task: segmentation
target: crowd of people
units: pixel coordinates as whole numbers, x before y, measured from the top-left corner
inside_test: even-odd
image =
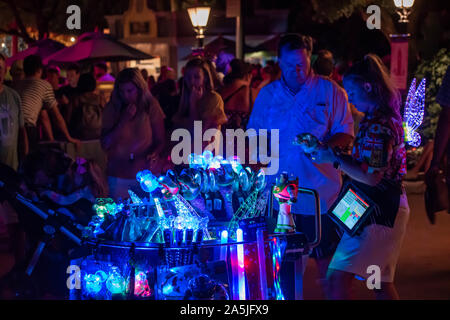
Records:
[[[79,65],[69,65],[65,71],[66,77],[62,83],[61,70],[56,66],[44,67],[39,56],[31,55],[10,69],[12,80],[4,86],[6,68],[5,57],[0,56],[0,104],[1,134],[0,163],[4,172],[18,171],[23,177],[29,193],[69,208],[80,220],[85,221],[96,197],[128,198],[128,190],[139,190],[136,173],[147,168],[157,175],[173,167],[170,156],[173,145],[170,134],[181,127],[194,134],[194,122],[202,121],[202,134],[211,128],[222,134],[227,129],[280,129],[280,170],[301,177],[302,186],[317,190],[321,199],[323,230],[322,242],[311,254],[317,263],[324,291],[332,298],[349,298],[351,285],[355,275],[366,276],[367,265],[377,264],[381,269],[382,286],[375,291],[379,298],[398,298],[393,281],[396,266],[409,215],[409,208],[402,182],[406,172],[406,154],[400,109],[401,99],[379,57],[369,54],[346,70],[337,70],[332,53],[324,50],[318,52],[316,60],[312,63],[313,45],[310,37],[288,33],[280,39],[277,62],[269,61],[265,66],[249,64],[239,59],[231,59],[226,65],[201,57],[194,57],[184,65],[182,77],[177,81],[175,71],[167,66],[162,67],[157,80],[146,71],[126,67],[113,78],[105,63],[97,63],[88,73],[82,73]],[[342,236],[337,227],[325,214],[338,197],[343,184],[343,177],[362,188],[379,206],[381,214],[357,237]],[[79,146],[86,140],[99,140],[108,161],[104,171],[92,159],[72,158],[47,143],[62,140]],[[313,238],[314,210],[305,202],[299,202],[292,207],[297,229]],[[306,132],[314,135],[328,147],[316,150],[315,157],[302,152],[292,144],[297,134]],[[103,81],[114,82],[114,89],[108,98],[98,90],[98,83]],[[16,225],[19,220],[3,213],[0,226]],[[440,101],[448,106],[448,93],[440,93]],[[441,159],[433,157],[432,168],[436,171]],[[7,212],[5,202],[0,204],[2,212]],[[202,142],[204,147],[217,138]],[[6,228],[5,234],[12,233],[13,228]],[[440,158],[445,153],[439,144]]]

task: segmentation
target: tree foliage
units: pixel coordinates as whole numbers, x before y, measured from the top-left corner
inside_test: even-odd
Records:
[[[73,5],[78,5],[81,9],[82,28],[79,32],[93,31],[96,26],[102,27],[107,26],[103,15],[122,13],[128,6],[128,1],[120,1],[96,0],[93,6],[93,0],[0,0],[0,33],[4,33],[12,35],[17,35],[21,37],[28,43],[38,39],[34,39],[27,28],[31,27],[38,32],[37,38],[42,39],[51,32],[60,33],[67,33],[66,21],[68,17],[66,11],[68,6]],[[12,23],[15,22],[17,27],[13,28]]]
[[[347,18],[351,16],[354,12],[365,10],[369,5],[378,5],[383,8],[393,13],[395,12],[395,7],[392,0],[310,0],[314,9],[316,13],[313,19],[320,21],[327,21],[332,23],[342,18]]]
[[[433,139],[436,131],[437,124],[441,110],[441,106],[436,101],[436,97],[440,87],[447,68],[450,64],[450,50],[443,48],[430,60],[424,60],[418,67],[415,73],[415,77],[419,79],[426,78],[427,83],[426,96],[426,111],[423,125],[420,130],[424,138],[429,139]]]

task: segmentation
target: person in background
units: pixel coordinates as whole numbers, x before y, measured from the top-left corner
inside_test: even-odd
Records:
[[[152,90],[153,87],[156,83],[155,77],[152,75],[150,75],[148,79],[148,86],[149,90]]]
[[[9,71],[12,79],[10,83],[6,84],[9,86],[13,88],[15,84],[19,81],[24,79],[25,77],[24,71],[23,68],[23,60],[17,60],[15,61],[14,61]]]
[[[70,64],[66,70],[66,77],[68,84],[59,88],[57,95],[61,97],[62,97],[62,101],[66,104],[73,98],[78,95],[78,91],[77,89],[78,83],[80,76],[80,67],[76,64]]]
[[[128,68],[121,71],[118,76],[110,99],[103,113],[101,144],[108,157],[107,172],[110,193],[113,198],[129,198],[128,189],[132,188],[134,192],[139,192],[140,188],[136,180],[136,173],[146,168],[150,169],[155,175],[160,175],[164,161],[162,154],[166,143],[164,123],[164,114],[158,102],[151,94],[139,70]]]
[[[151,92],[153,96],[157,99],[165,115],[165,124],[166,130],[170,130],[172,127],[171,119],[177,111],[180,97],[177,94],[176,82],[172,78],[168,78],[165,80],[157,83],[152,87]]]
[[[69,127],[69,131],[71,135],[81,140],[92,140],[99,139],[101,135],[103,110],[106,103],[104,100],[103,95],[99,95],[96,91],[97,83],[93,75],[89,73],[85,73],[80,76],[77,88],[78,95],[72,98],[68,105],[65,117]]]
[[[212,141],[216,142],[217,136],[220,132],[221,126],[226,123],[227,118],[224,112],[224,104],[221,97],[213,88],[213,83],[208,65],[202,58],[195,58],[186,63],[184,74],[182,92],[179,107],[177,112],[172,120],[175,128],[182,128],[186,129],[191,133],[191,137],[194,138],[194,121],[201,121],[202,127],[202,138],[205,131],[209,129],[217,129],[217,134],[209,141],[204,141],[202,149]]]
[[[54,93],[50,84],[41,78],[43,67],[41,58],[36,55],[30,55],[24,59],[24,70],[26,78],[18,82],[15,88],[21,98],[21,110],[23,114],[25,126],[29,142],[30,151],[36,149],[40,138],[37,123],[41,110],[49,111],[54,117],[56,121],[56,126],[60,129],[67,141],[75,144],[78,148],[80,141],[71,137],[69,133],[65,122],[58,108],[58,104],[55,98]],[[50,122],[47,112],[47,118],[49,124]]]
[[[331,79],[332,76],[334,72],[334,66],[333,55],[330,51],[326,50],[319,50],[317,54],[317,57],[313,65],[313,68],[316,74],[321,75],[330,79]]]
[[[234,59],[230,62],[231,70],[224,78],[224,86],[219,92],[224,102],[224,110],[228,120],[226,124],[224,124],[223,129],[229,128],[230,129],[235,129],[240,128],[245,130],[250,115],[252,104],[250,85],[251,76],[249,68],[244,61],[238,59]]]
[[[327,290],[326,285],[326,275],[329,263],[339,241],[339,235],[337,227],[327,214],[328,209],[336,200],[342,185],[341,174],[330,164],[317,164],[297,146],[293,145],[298,134],[309,133],[324,143],[328,143],[334,147],[344,149],[348,147],[353,139],[353,122],[344,90],[334,82],[314,74],[311,69],[312,38],[307,36],[295,34],[288,34],[280,38],[278,53],[278,59],[282,75],[280,79],[272,82],[262,88],[256,99],[247,129],[254,128],[257,132],[261,129],[279,129],[279,172],[285,171],[300,179],[300,186],[317,190],[321,201],[320,205],[322,221],[322,240],[310,255],[317,264],[319,275],[318,282],[325,294]],[[315,223],[314,216],[315,212],[314,199],[304,197],[291,206],[297,230],[304,232],[311,242],[314,238]],[[271,184],[275,179],[277,175],[267,175],[267,185]],[[251,158],[255,160],[256,155],[251,153]]]
[[[380,267],[380,287],[374,290],[377,299],[399,299],[394,283],[395,270],[405,234],[410,212],[405,189],[402,185],[402,180],[406,172],[406,153],[402,120],[400,113],[401,97],[391,80],[387,69],[377,55],[369,54],[361,61],[353,65],[344,76],[344,85],[350,100],[365,116],[355,139],[352,155],[338,153],[328,146],[318,148],[314,162],[332,164],[350,177],[351,184],[360,190],[376,204],[375,212],[362,227],[361,233],[351,236],[345,233],[340,241],[328,268],[329,297],[333,299],[351,299],[351,289],[356,275],[365,279],[368,277],[368,267],[374,265]]]
[[[209,69],[213,83],[213,89],[218,92],[221,89],[223,85],[223,77],[217,72],[215,63],[212,60],[208,59],[204,59],[205,62]]]
[[[449,194],[447,195],[448,199],[447,203],[450,204],[450,65],[447,69],[437,96],[436,101],[441,105],[442,109],[439,118],[435,136],[433,155],[430,166],[426,173],[426,180],[427,187],[430,187],[438,174],[440,169],[441,162],[445,154],[447,155],[447,159],[444,171],[446,174],[446,183]],[[435,220],[435,213],[427,211],[428,217],[433,225]],[[450,214],[450,205],[447,209]]]
[[[145,82],[148,82],[149,75],[147,69],[141,69],[141,73],[143,78]]]
[[[99,82],[111,82],[115,81],[115,79],[112,75],[108,73],[108,68],[106,63],[105,62],[101,62],[94,65],[94,75],[95,79]]]
[[[313,65],[314,70],[316,74],[326,77],[326,78],[334,81],[342,87],[342,82],[335,81],[334,76],[336,73],[334,62],[333,55],[330,51],[326,50],[319,50],[317,58]],[[364,117],[364,114],[357,109],[352,103],[349,103],[350,108],[352,115],[354,123],[354,130],[355,136],[359,129],[359,124]]]
[[[55,66],[51,66],[46,69],[46,78],[47,82],[49,82],[53,89],[55,93],[55,97],[56,96],[56,92],[59,90],[60,86],[59,79],[60,81],[60,70],[59,68]]]
[[[49,66],[45,71],[45,78],[47,82],[51,85],[56,99],[58,103],[58,108],[63,102],[60,95],[58,95],[60,74],[60,69],[55,66]],[[49,141],[55,140],[55,135],[56,135],[58,139],[61,135],[57,131],[54,135],[54,129],[53,129],[50,117],[46,110],[41,110],[39,117],[39,122],[43,129],[45,134]]]
[[[6,58],[0,53],[0,162],[10,167],[15,170],[17,170],[19,165],[19,156],[23,159],[28,152],[28,143],[21,106],[21,102],[19,94],[17,92],[3,84],[6,72]],[[19,146],[21,147],[19,151]]]

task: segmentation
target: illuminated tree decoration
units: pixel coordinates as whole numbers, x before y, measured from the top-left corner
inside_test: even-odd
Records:
[[[416,131],[423,122],[425,106],[425,96],[426,82],[425,77],[420,83],[416,91],[416,79],[413,79],[408,94],[405,105],[403,126],[405,133],[405,142],[414,147],[420,146],[421,140],[420,134]]]

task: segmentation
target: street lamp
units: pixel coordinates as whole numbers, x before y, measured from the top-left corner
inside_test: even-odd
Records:
[[[204,33],[208,20],[211,8],[206,6],[198,6],[196,7],[192,7],[187,9],[190,18],[193,26],[196,33],[196,37],[198,40],[198,44],[199,48],[203,48]]]
[[[414,0],[394,0],[394,3],[397,8],[397,14],[400,16],[399,23],[407,23],[409,22],[408,17],[411,12],[411,9],[414,3]]]

